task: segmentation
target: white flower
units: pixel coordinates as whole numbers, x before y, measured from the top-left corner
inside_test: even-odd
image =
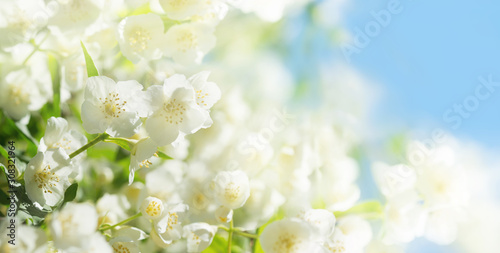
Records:
[[[206,120],[207,115],[204,109],[197,105],[194,89],[184,75],[175,75],[165,80],[163,86],[158,85],[154,85],[148,88],[147,93],[150,106],[152,110],[152,115],[147,118],[145,127],[150,137],[156,142],[158,146],[163,146],[171,143],[177,139],[180,133],[185,134],[193,133],[199,130],[203,125]]]
[[[135,171],[143,167],[148,167],[152,164],[148,159],[152,157],[157,150],[156,144],[151,138],[147,137],[142,139],[135,143],[131,149],[131,158],[129,168],[129,185],[133,182]]]
[[[415,192],[410,191],[400,194],[389,199],[385,209],[384,230],[383,242],[387,244],[403,243],[407,243],[415,239],[414,238],[422,235],[425,223],[425,214],[420,199]]]
[[[44,25],[42,20],[44,12],[42,11],[44,7],[40,1],[34,0],[22,0],[18,1],[2,1],[0,4],[0,32],[2,35],[0,38],[0,46],[3,48],[13,46],[19,43],[27,41],[34,36],[38,29]]]
[[[180,197],[178,197],[179,185],[182,179],[182,174],[186,168],[185,164],[182,162],[174,160],[168,160],[155,169],[146,174],[145,179],[146,190],[149,194],[165,201],[169,200],[168,201],[172,203],[178,202],[182,201]],[[184,180],[182,183],[187,184]]]
[[[215,199],[218,203],[231,209],[236,209],[242,207],[245,203],[248,198],[249,198],[250,192],[249,180],[247,176],[243,171],[238,170],[236,171],[223,171],[218,173],[213,180],[213,187]]]
[[[96,210],[92,205],[84,203],[72,203],[70,202],[65,205],[63,209],[54,213],[49,222],[49,228],[54,241],[55,246],[59,249],[69,250],[73,248],[85,249],[89,247],[89,242],[95,233],[97,228],[98,218]]]
[[[176,204],[166,204],[163,212],[161,216],[157,220],[153,222],[155,229],[154,231],[165,244],[169,244],[173,242],[172,241],[180,239],[182,236],[182,221],[188,210],[189,209],[187,205],[180,203]]]
[[[82,105],[82,125],[87,132],[93,134],[106,132],[112,136],[129,137],[139,130],[141,122],[139,116],[145,116],[142,101],[142,85],[135,81],[124,81],[115,83],[112,79],[102,76],[88,78],[85,93],[85,100]]]
[[[454,208],[444,208],[430,212],[426,223],[424,235],[427,239],[437,244],[442,245],[447,245],[453,243],[457,237],[458,233],[458,227],[461,216],[460,212]]]
[[[0,82],[0,108],[2,108],[7,115],[15,120],[20,120],[25,117],[28,116],[31,111],[36,111],[42,108],[42,107],[48,100],[46,96],[44,96],[38,83],[34,79],[30,77],[26,69],[23,69],[11,72],[6,76],[4,81]]]
[[[165,34],[165,55],[173,58],[175,62],[185,65],[188,65],[193,63],[200,64],[205,54],[211,50],[215,45],[216,38],[213,34],[214,28],[208,24],[200,23],[186,23],[172,26]]]
[[[334,232],[336,219],[332,212],[324,209],[310,209],[300,215],[300,218],[304,220],[310,224],[318,235],[318,239],[322,240],[322,238],[326,238],[331,236]]]
[[[219,22],[225,18],[227,14],[229,8],[225,1],[226,0],[214,0],[210,1],[203,1],[204,5],[201,10],[201,12],[197,13],[190,18],[194,22],[202,22],[208,24],[212,26],[216,26]]]
[[[113,248],[109,245],[104,236],[100,233],[97,232],[90,236],[88,244],[88,249],[83,250],[81,249],[77,249],[72,252],[79,253],[114,253]],[[67,253],[71,253],[71,250],[70,252]]]
[[[57,6],[58,10],[54,12],[54,14],[48,21],[48,25],[58,27],[61,31],[75,33],[82,32],[92,23],[99,17],[100,10],[93,0],[66,0],[64,1],[57,1],[58,5]]]
[[[188,252],[200,252],[207,248],[211,244],[214,237],[217,231],[217,226],[212,226],[206,223],[200,223],[192,223],[183,227],[183,237],[187,239],[187,248]]]
[[[215,216],[217,221],[222,223],[226,223],[230,222],[233,218],[233,210],[228,208],[224,206],[219,206],[215,211]]]
[[[341,231],[344,236],[345,243],[349,250],[362,252],[362,251],[368,244],[372,238],[372,231],[369,223],[365,220],[357,216],[352,215],[339,219],[337,224],[336,231]]]
[[[209,110],[221,97],[221,92],[218,86],[213,82],[208,82],[207,80],[210,73],[209,71],[203,71],[196,74],[189,78],[189,81],[194,89],[195,90],[196,102],[201,108],[205,109],[206,118],[207,118],[202,128],[206,128],[212,125],[212,120],[209,114]]]
[[[87,73],[84,56],[80,54],[68,57],[61,62],[61,86],[65,89],[75,92],[80,91],[84,86],[85,82],[87,79]]]
[[[138,62],[142,59],[148,60],[161,58],[163,47],[165,46],[164,27],[162,19],[154,14],[150,13],[148,14],[129,16],[121,21],[118,27],[118,39],[121,51],[125,57],[134,63]]]
[[[308,223],[300,219],[293,218],[291,219],[285,219],[274,222],[265,227],[261,235],[259,236],[262,247],[265,253],[293,253],[314,252],[310,250],[315,248],[312,228]]]
[[[112,236],[113,236],[109,243],[112,247],[115,252],[123,252],[136,253],[140,253],[138,242],[147,238],[147,234],[141,230],[137,228],[125,226],[113,232]]]
[[[4,218],[0,224],[0,233],[4,238],[0,242],[0,252],[13,253],[47,253],[47,237],[42,229],[34,226],[22,225],[18,223],[13,223],[16,227],[14,235],[15,236],[14,245],[10,244],[8,241],[14,239],[9,236],[10,232],[9,227],[11,223],[10,219]]]
[[[164,207],[163,203],[160,199],[153,197],[147,197],[142,203],[141,208],[141,212],[143,216],[147,218],[152,220],[156,220],[162,217],[163,211],[164,211]]]
[[[207,1],[201,0],[159,0],[159,4],[160,4],[163,10],[168,17],[175,20],[183,20],[187,19],[204,11],[205,3]]]
[[[73,169],[68,155],[60,148],[56,150],[52,150],[44,152],[39,152],[28,164],[24,176],[27,195],[33,202],[37,202],[42,206],[46,204],[53,207],[63,199],[65,191],[70,184],[67,177],[72,173]]]
[[[390,197],[408,190],[414,189],[417,178],[417,176],[414,169],[410,167],[403,164],[400,164],[392,166],[379,162],[375,162],[372,166],[373,173],[378,186],[383,195],[390,198]]]
[[[250,185],[250,195],[245,204],[242,208],[238,210],[238,220],[238,226],[242,227],[246,230],[253,230],[265,224],[277,211],[279,207],[285,203],[285,197],[276,190],[270,187],[260,180],[251,180]]]
[[[86,137],[82,134],[78,132],[73,130],[69,130],[68,123],[65,118],[57,117],[52,117],[47,120],[47,124],[44,137],[40,140],[40,144],[37,151],[44,152],[47,150],[61,148],[69,155],[70,154],[83,146],[87,141]]]
[[[105,193],[96,203],[96,209],[98,213],[99,217],[99,224],[114,224],[120,222],[128,217],[126,211],[130,208],[130,204],[124,195],[121,195]]]

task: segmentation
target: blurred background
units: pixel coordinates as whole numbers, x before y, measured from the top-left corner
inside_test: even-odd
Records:
[[[491,159],[488,173],[494,182],[500,182],[500,178],[496,161],[500,147],[500,87],[493,89],[487,99],[478,99],[476,89],[486,92],[480,79],[500,82],[500,23],[497,19],[500,8],[498,1],[484,0],[472,2],[441,1],[381,0],[361,1],[357,0],[316,1],[288,16],[283,25],[286,46],[280,45],[275,48],[284,51],[285,61],[301,91],[299,98],[305,101],[301,106],[307,105],[313,108],[325,102],[324,89],[319,84],[325,75],[330,76],[330,81],[346,77],[345,72],[351,72],[350,78],[359,79],[365,84],[363,92],[368,94],[365,98],[372,101],[356,101],[360,96],[352,97],[351,105],[367,103],[370,111],[368,118],[369,126],[364,129],[375,146],[379,144],[378,140],[393,137],[394,133],[404,133],[409,132],[417,138],[428,138],[434,129],[439,128],[471,145],[478,146],[484,151],[484,159]],[[417,239],[407,246],[406,253],[432,252],[463,252],[459,245],[439,246],[422,239]],[[366,191],[377,190],[367,181],[362,181],[366,198],[371,197]],[[382,25],[378,19],[382,12],[390,14],[390,20],[385,17]],[[495,195],[499,196],[500,188],[496,187]],[[374,22],[378,22],[378,30],[373,27]],[[373,29],[370,36],[365,29]],[[356,45],[363,39],[363,46]],[[466,110],[460,115],[459,108]],[[395,14],[389,11],[396,9]]]

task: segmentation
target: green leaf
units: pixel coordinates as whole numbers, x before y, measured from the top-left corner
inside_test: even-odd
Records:
[[[131,150],[130,143],[127,139],[116,137],[112,137],[104,140],[105,142],[109,142],[114,143],[118,145],[124,149],[128,150],[129,151]]]
[[[81,44],[85,58],[86,65],[88,76],[89,77],[95,76],[99,76],[99,74],[97,69],[95,66],[94,62],[91,57],[88,53],[86,48],[83,43],[82,41]]]
[[[157,153],[159,158],[165,159],[168,160],[174,159],[161,151],[158,150]]]
[[[222,236],[223,235],[217,234],[216,234],[210,246],[206,249],[201,252],[204,253],[215,253],[226,252],[227,250],[227,239]]]
[[[8,153],[8,151],[2,146],[0,146],[0,155],[2,156],[7,160],[9,160],[10,159]]]
[[[368,219],[371,218],[378,218],[383,212],[383,208],[380,202],[375,200],[371,200],[373,201],[369,201],[363,202],[357,205],[346,211],[342,212],[334,212],[335,217],[339,218],[340,217],[353,214],[355,215],[359,215],[363,216]]]
[[[0,190],[0,204],[3,205],[9,205],[10,203],[10,199],[9,197],[4,191]]]
[[[57,60],[53,55],[49,54],[48,57],[48,65],[52,80],[53,96],[52,116],[58,117],[61,115],[60,108],[60,92],[61,88],[60,81],[60,68],[59,64]]]
[[[73,183],[73,184],[69,186],[65,192],[64,197],[63,203],[69,202],[74,200],[75,199],[78,188],[78,183]]]

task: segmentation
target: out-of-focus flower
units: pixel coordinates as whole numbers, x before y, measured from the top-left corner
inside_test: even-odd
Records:
[[[219,206],[215,211],[215,216],[217,221],[222,223],[226,223],[230,222],[233,218],[233,210],[224,206]]]
[[[152,163],[148,159],[152,157],[155,153],[157,149],[156,143],[149,137],[141,139],[136,143],[135,143],[131,149],[131,156],[129,168],[129,185],[133,182],[135,171],[143,167],[148,167]]]
[[[2,219],[4,220],[0,223],[1,227],[0,232],[5,238],[0,241],[0,252],[13,253],[24,253],[28,252],[33,253],[47,253],[47,237],[42,229],[32,226],[23,225],[16,223],[10,223],[10,219]],[[10,224],[14,224],[16,232],[11,234],[16,238],[12,238],[8,235],[12,233],[9,228]],[[10,240],[13,244],[9,243]]]
[[[309,252],[316,247],[314,241],[313,230],[307,222],[300,219],[293,218],[291,219],[286,219],[277,221],[270,224],[265,228],[259,238],[263,249],[267,253],[280,253],[285,252],[292,253]]]
[[[364,252],[364,248],[369,244],[372,238],[372,231],[369,223],[365,220],[357,216],[352,215],[339,219],[337,224],[335,233],[342,233],[344,244],[347,250],[346,252]],[[334,239],[336,235],[334,233],[333,237]]]
[[[33,202],[37,202],[42,206],[46,204],[50,206],[53,206],[57,204],[63,199],[65,191],[70,184],[68,177],[73,171],[73,167],[68,156],[62,148],[55,149],[44,152],[40,152],[28,163],[24,177],[26,184],[26,191],[28,196]]]
[[[97,3],[92,0],[67,0],[65,1],[58,1],[57,11],[55,11],[48,21],[48,26],[53,26],[58,28],[62,31],[76,34],[83,31],[99,17],[100,10]]]
[[[400,243],[407,243],[413,240],[413,239],[422,235],[424,230],[426,214],[421,202],[421,200],[414,191],[408,191],[390,198],[385,208],[384,233],[383,242],[390,245]]]
[[[163,49],[166,45],[165,42],[164,27],[163,22],[159,16],[150,13],[147,14],[132,16],[126,18],[121,21],[118,27],[118,40],[121,51],[126,58],[135,63],[139,62],[142,59],[149,60],[161,58]]]
[[[105,193],[96,203],[96,209],[98,213],[99,217],[99,225],[104,224],[114,224],[119,222],[127,218],[126,210],[130,209],[130,204],[127,200],[125,196],[122,195]]]
[[[311,209],[298,216],[302,219],[309,223],[313,228],[313,229],[317,234],[316,238],[321,241],[322,241],[331,236],[332,236],[335,228],[335,224],[336,220],[332,212],[324,209]]]
[[[82,105],[82,125],[87,132],[93,134],[105,132],[115,137],[129,137],[136,133],[141,124],[139,116],[145,116],[146,109],[143,103],[142,89],[142,85],[135,81],[124,81],[115,83],[112,79],[102,76],[88,78],[85,93],[85,100]]]
[[[109,241],[109,243],[112,247],[114,252],[121,252],[140,253],[139,246],[139,241],[148,238],[148,235],[143,231],[137,228],[125,226],[120,228],[113,232],[112,237]]]
[[[204,7],[206,7],[205,1],[201,0],[188,0],[184,1],[172,0],[159,0],[159,4],[160,4],[163,10],[168,17],[175,20],[184,20],[190,18],[191,16],[198,15],[204,12]]]
[[[183,236],[187,241],[187,246],[188,252],[201,252],[205,249],[211,244],[214,237],[217,231],[217,226],[212,226],[206,223],[199,222],[201,223],[192,223],[183,227]]]
[[[247,200],[250,194],[249,180],[246,174],[242,171],[223,171],[218,173],[215,177],[213,181],[213,187],[215,199],[218,203],[228,208],[233,209],[239,208],[243,206]]]
[[[26,69],[22,69],[11,72],[6,76],[4,81],[0,82],[0,108],[2,108],[6,114],[16,120],[20,120],[29,115],[30,112],[38,110],[49,100],[43,93],[38,83],[28,73]]]
[[[185,65],[196,63],[196,64],[200,64],[205,54],[214,48],[216,39],[213,34],[214,28],[208,24],[195,22],[197,23],[186,23],[172,26],[165,34],[165,56],[172,57],[175,62]]]
[[[97,228],[98,218],[96,210],[92,205],[85,203],[67,203],[63,209],[54,213],[50,219],[49,226],[56,248],[63,250],[86,249],[90,246],[90,241],[96,232]]]
[[[47,124],[44,137],[40,140],[40,144],[38,148],[39,152],[44,152],[47,150],[61,148],[65,151],[68,155],[75,151],[79,148],[83,146],[87,141],[86,137],[83,134],[69,128],[66,119],[59,117],[52,117],[47,120]]]

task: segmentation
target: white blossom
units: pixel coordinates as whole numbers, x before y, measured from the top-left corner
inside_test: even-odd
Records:
[[[26,184],[26,191],[28,196],[32,201],[40,204],[41,206],[45,205],[53,206],[59,203],[63,199],[65,191],[69,186],[70,184],[68,177],[74,170],[68,155],[64,152],[62,148],[55,149],[44,152],[38,152],[36,156],[28,162],[24,177]]]
[[[145,116],[145,109],[143,104],[142,85],[135,81],[124,81],[115,83],[112,79],[102,76],[88,78],[85,93],[85,100],[82,105],[82,120],[84,129],[89,133],[93,134],[106,132],[114,137],[129,137],[136,133],[141,124],[139,116]]]
[[[59,117],[52,117],[47,120],[47,124],[44,137],[40,140],[40,144],[38,150],[41,152],[52,149],[62,148],[68,155],[80,148],[87,142],[86,138],[83,134],[72,129],[70,130],[66,119]]]
[[[312,227],[306,222],[300,219],[293,218],[291,219],[285,219],[274,222],[266,226],[259,238],[263,249],[267,253],[283,253],[285,252],[290,253],[315,252],[310,250],[315,248],[314,239],[313,235],[314,235]]]
[[[139,62],[142,59],[149,60],[161,58],[163,48],[165,45],[164,27],[163,22],[159,16],[149,13],[150,14],[145,14],[127,17],[121,21],[118,27],[118,40],[121,51],[127,59],[135,63]]]
[[[95,207],[86,203],[68,203],[59,211],[55,212],[49,220],[49,228],[54,241],[54,245],[59,249],[65,250],[78,249],[87,249],[90,245],[89,243],[97,229],[98,217]]]
[[[205,110],[196,103],[195,91],[185,76],[176,74],[165,80],[163,86],[157,85],[150,86],[147,90],[148,102],[153,114],[147,118],[145,127],[150,137],[156,142],[158,146],[163,146],[171,143],[177,139],[180,134],[190,134],[200,130],[207,119],[207,115]]]
[[[214,30],[212,26],[204,23],[197,23],[185,23],[173,26],[169,28],[165,35],[165,55],[173,58],[174,61],[180,64],[187,65],[195,63],[200,64],[205,54],[209,52],[215,45],[216,38],[213,34]]]
[[[214,237],[217,231],[217,226],[212,226],[206,223],[198,222],[200,223],[192,223],[183,227],[183,237],[187,239],[187,248],[188,252],[201,252],[205,249],[211,244]]]
[[[218,173],[213,180],[213,187],[215,200],[220,204],[228,208],[233,209],[239,208],[243,206],[248,198],[249,198],[250,192],[249,180],[246,174],[242,171],[223,171]]]
[[[0,108],[2,108],[6,114],[16,120],[20,120],[29,115],[30,112],[39,110],[48,100],[44,94],[36,80],[31,77],[26,69],[22,69],[16,71],[10,72],[0,84]]]

